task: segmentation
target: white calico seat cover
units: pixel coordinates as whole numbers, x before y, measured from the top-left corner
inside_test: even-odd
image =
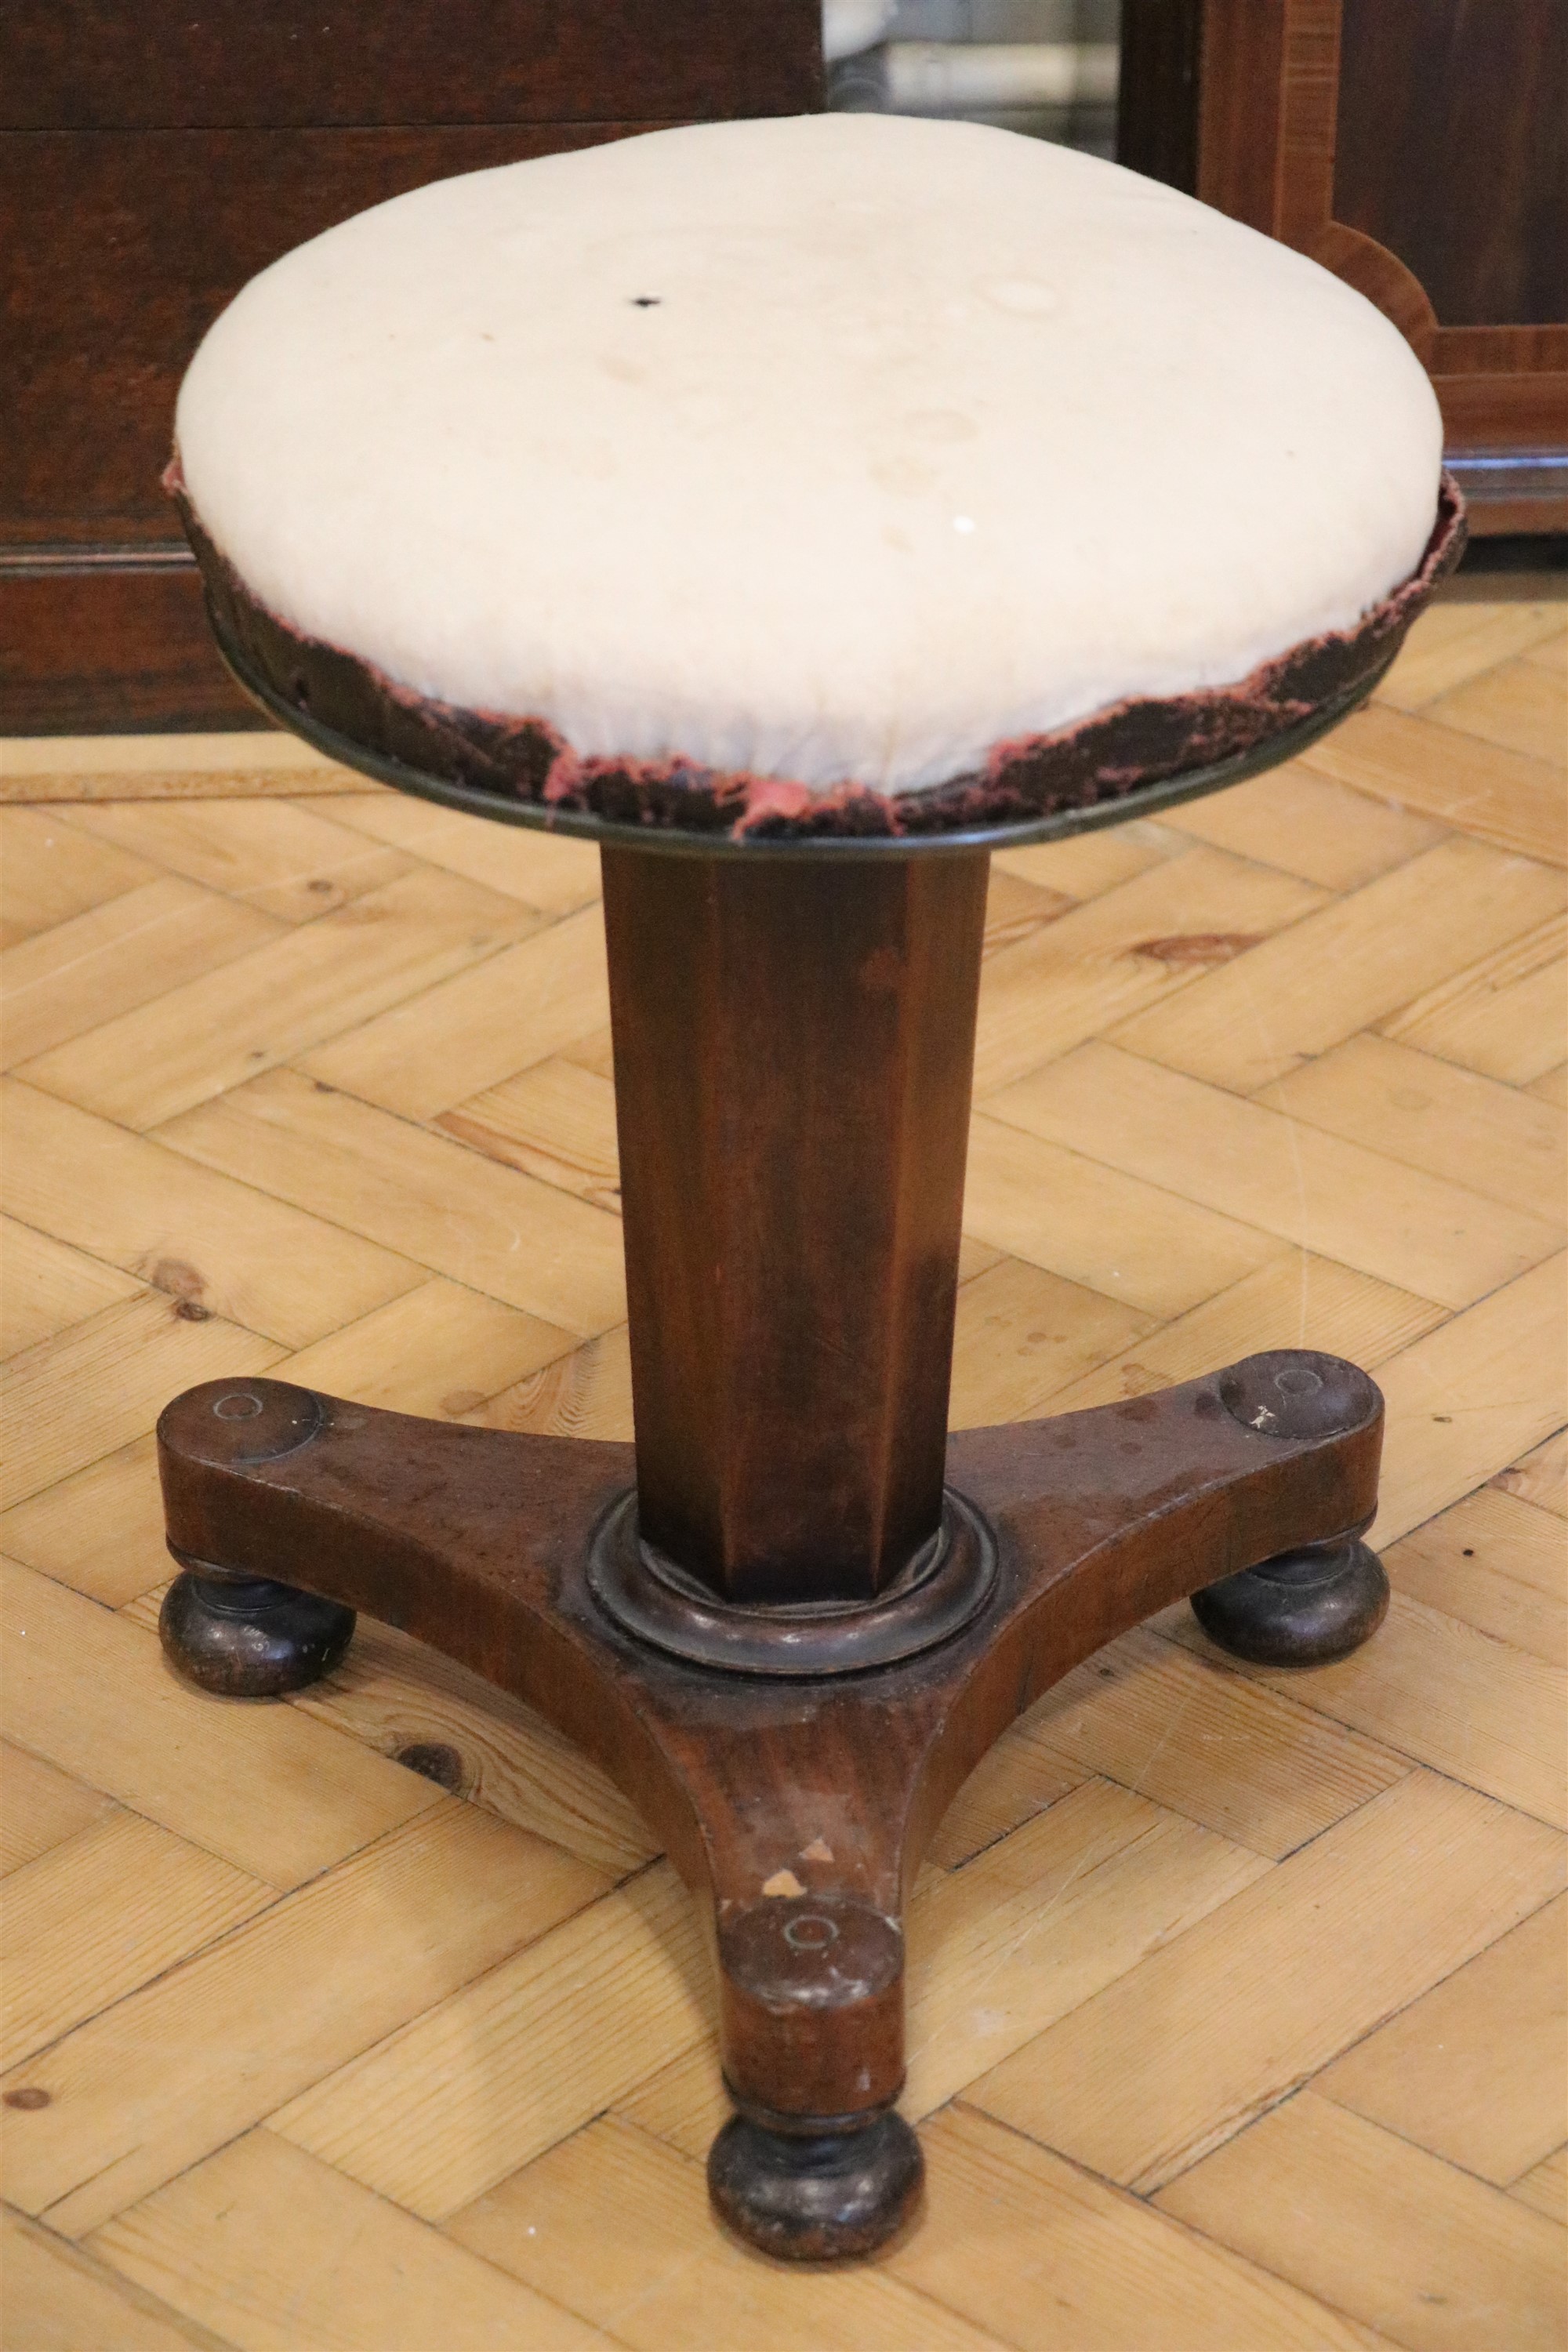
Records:
[[[1349,625],[1417,567],[1435,519],[1442,431],[1428,380],[1400,334],[1369,303],[1312,262],[1177,194],[1115,166],[998,130],[895,118],[832,115],[684,128],[456,178],[381,205],[286,256],[247,287],[206,335],[179,398],[176,443],[195,512],[252,594],[296,629],[353,652],[416,693],[471,710],[546,719],[580,755],[689,761],[826,790],[921,791],[974,766],[997,741],[1051,730],[1123,699],[1226,685],[1299,642]]]

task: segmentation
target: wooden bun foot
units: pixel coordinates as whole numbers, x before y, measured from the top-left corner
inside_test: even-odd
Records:
[[[288,1585],[258,1577],[237,1577],[188,1569],[169,1587],[160,1614],[160,1633],[164,1652],[182,1676],[212,1693],[229,1697],[263,1698],[281,1696],[316,1682],[338,1665],[347,1650],[356,1622],[354,1610]]]
[[[1311,1667],[1346,1656],[1368,1640],[1383,1622],[1389,1601],[1389,1582],[1378,1557],[1363,1542],[1353,1538],[1337,1544],[1290,1550],[1193,1593],[1190,1604],[1205,1632],[1220,1646],[1247,1662],[1272,1666]]]
[[[731,2229],[764,2253],[788,2261],[825,2261],[863,2256],[889,2241],[915,2210],[923,2178],[923,2159],[916,2135],[903,2118],[890,2109],[863,2119],[809,2119],[812,2128],[770,2128],[748,2115],[737,2115],[721,2129],[710,2153],[707,2178],[714,2208]]]

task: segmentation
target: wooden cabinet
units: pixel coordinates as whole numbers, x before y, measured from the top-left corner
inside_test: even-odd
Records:
[[[1372,299],[1402,330],[1430,371],[1444,411],[1449,453],[1480,532],[1568,530],[1568,6],[1563,0],[1126,0],[1121,159],[1194,193],[1224,211],[1310,254]]]
[[[246,278],[291,246],[376,201],[439,176],[683,121],[806,110],[821,102],[820,0],[13,0],[0,28],[0,731],[255,723],[210,650],[193,569],[158,487],[179,376],[205,327]],[[1121,158],[1314,255],[1372,297],[1401,327],[1435,375],[1451,450],[1480,530],[1568,530],[1568,0],[1123,0]]]
[[[179,377],[206,326],[247,278],[289,247],[366,206],[432,179],[682,121],[805,110],[820,101],[819,0],[207,0],[200,9],[150,0],[13,0],[0,34],[0,242],[6,283],[0,332],[0,731],[257,724],[209,648],[195,573],[159,487]]]

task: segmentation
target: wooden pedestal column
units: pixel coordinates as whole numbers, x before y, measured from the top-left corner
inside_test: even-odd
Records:
[[[982,853],[889,860],[662,856],[607,847],[603,855],[626,1237],[640,1528],[643,1538],[729,1601],[784,1603],[869,1600],[894,1581],[937,1536],[941,1502],[987,857]]]

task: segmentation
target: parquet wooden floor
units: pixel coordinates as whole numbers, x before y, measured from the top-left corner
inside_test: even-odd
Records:
[[[12,743],[5,747],[6,1385],[4,2106],[11,2352],[474,2352],[622,2345],[639,2352],[1543,2352],[1564,2342],[1564,1302],[1563,768],[1568,612],[1549,582],[1479,577],[1424,619],[1377,704],[1281,773],[1153,822],[1000,857],[993,885],[952,1414],[959,1424],[1081,1406],[1182,1379],[1257,1348],[1305,1341],[1373,1367],[1391,1407],[1381,1542],[1396,1591],[1386,1630],[1352,1662],[1300,1676],[1237,1670],[1176,1611],[1068,1677],[996,1749],[943,1823],[913,1912],[910,2111],[929,2154],[929,2209],[908,2241],[857,2273],[789,2274],[726,2243],[707,2214],[700,2158],[721,2113],[703,1964],[686,1899],[624,1799],[520,1706],[372,1622],[338,1675],[291,1704],[226,1706],[175,1684],[154,1639],[163,1555],[149,1432],[167,1394],[209,1374],[268,1370],[397,1408],[519,1428],[630,1434],[603,946],[592,852],[404,801],[271,736]]]

